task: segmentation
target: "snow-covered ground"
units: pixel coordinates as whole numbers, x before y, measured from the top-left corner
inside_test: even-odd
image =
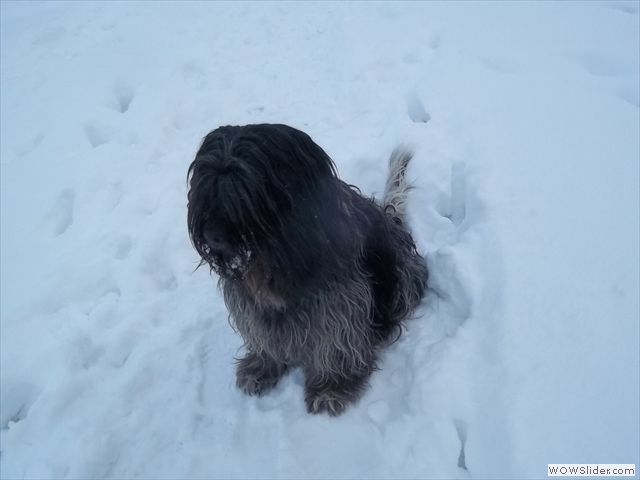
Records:
[[[639,463],[639,2],[447,2],[369,3],[1,2],[1,239],[2,243],[1,472],[2,478],[152,478],[347,477],[546,478],[549,463]],[[364,398],[341,417],[309,416],[304,409],[301,373],[293,372],[265,399],[246,397],[235,388],[233,360],[242,344],[227,323],[227,311],[206,268],[193,272],[198,260],[186,233],[186,171],[203,135],[220,124],[286,123],[306,131],[336,160],[342,178],[372,195],[381,193],[388,154],[400,142],[417,150],[409,174],[415,185],[409,207],[414,235],[430,266],[430,292],[400,341],[389,349]]]

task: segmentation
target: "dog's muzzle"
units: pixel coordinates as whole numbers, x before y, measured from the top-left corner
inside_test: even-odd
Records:
[[[205,232],[203,236],[207,247],[207,261],[220,276],[237,278],[242,276],[246,270],[248,262],[251,256],[249,251],[239,247],[234,247],[222,237],[210,232]]]

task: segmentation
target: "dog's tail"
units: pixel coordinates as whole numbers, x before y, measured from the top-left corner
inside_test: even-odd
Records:
[[[397,146],[391,154],[389,161],[389,168],[384,193],[382,205],[385,212],[392,217],[404,220],[404,216],[405,212],[408,193],[413,187],[406,182],[405,176],[407,167],[413,156],[413,152],[404,146]]]

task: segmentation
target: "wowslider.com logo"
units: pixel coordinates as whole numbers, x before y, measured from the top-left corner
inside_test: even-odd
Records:
[[[575,476],[606,477],[629,476],[635,476],[636,469],[634,464],[548,464],[548,476],[565,476],[570,477]]]

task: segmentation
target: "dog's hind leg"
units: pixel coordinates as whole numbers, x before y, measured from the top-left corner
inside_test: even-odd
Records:
[[[237,387],[249,395],[263,396],[274,388],[281,377],[287,372],[289,367],[285,364],[281,363],[266,355],[253,352],[248,352],[245,356],[237,360],[236,381]]]

